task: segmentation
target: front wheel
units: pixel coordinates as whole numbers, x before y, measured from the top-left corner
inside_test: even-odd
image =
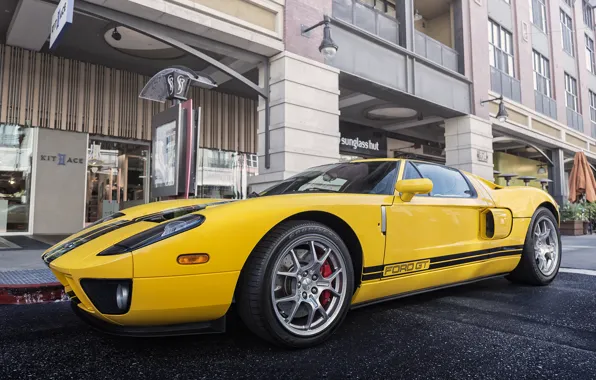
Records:
[[[261,337],[276,344],[290,348],[302,348],[316,345],[328,339],[339,326],[347,313],[353,292],[353,267],[348,250],[341,238],[331,229],[322,224],[308,221],[290,221],[278,226],[261,241],[250,256],[242,272],[238,286],[237,298],[239,314],[248,328]]]
[[[541,207],[536,212],[527,233],[525,244],[520,262],[513,272],[506,277],[512,281],[524,283],[532,285],[547,285],[552,282],[558,273],[561,261],[562,251],[561,237],[557,222],[552,212],[545,208]]]

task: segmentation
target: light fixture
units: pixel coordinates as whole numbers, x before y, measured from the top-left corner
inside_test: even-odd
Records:
[[[415,21],[419,21],[423,19],[422,15],[419,13],[418,9],[415,10],[414,19]]]
[[[537,173],[537,174],[542,175],[546,174],[547,172],[546,167],[545,169],[544,165],[539,165],[539,167]]]
[[[122,36],[118,31],[117,28],[114,28],[111,35],[114,40],[119,41],[121,40]]]
[[[331,36],[330,21],[329,16],[325,15],[323,21],[320,22],[310,27],[306,27],[303,25],[301,25],[301,34],[304,36],[309,37],[309,32],[314,29],[324,24],[323,34],[323,38],[319,47],[319,50],[324,57],[328,59],[332,59],[335,55],[337,53],[338,47],[334,42]]]
[[[405,118],[409,118],[417,116],[418,112],[416,110],[408,108],[389,105],[382,106],[373,107],[365,111],[367,119],[376,120],[388,120]]]
[[[499,105],[498,111],[496,117],[501,123],[507,121],[508,115],[508,113],[505,107],[503,100],[503,96],[502,95],[497,98],[490,99],[482,101],[479,103],[482,105],[487,102],[491,102],[496,100],[500,100]]]

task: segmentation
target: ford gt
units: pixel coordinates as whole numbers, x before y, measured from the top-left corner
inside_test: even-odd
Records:
[[[406,159],[368,159],[313,167],[244,200],[190,199],[155,202],[122,210],[97,222],[48,249],[41,257],[65,288],[75,313],[94,327],[115,335],[152,336],[223,332],[232,305],[248,328],[262,339],[287,348],[303,348],[322,343],[336,332],[350,309],[441,288],[502,276],[513,282],[542,286],[551,283],[558,273],[562,255],[558,205],[546,191],[528,186],[502,187],[480,177],[443,165]]]

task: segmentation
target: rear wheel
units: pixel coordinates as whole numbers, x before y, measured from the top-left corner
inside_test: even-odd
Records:
[[[347,313],[353,292],[353,267],[347,248],[339,236],[325,225],[308,221],[290,221],[277,227],[263,239],[251,254],[240,277],[237,296],[239,314],[244,322],[254,333],[271,342],[290,348],[300,348],[316,345],[328,339],[339,326]]]
[[[517,267],[511,274],[506,277],[512,281],[535,285],[546,285],[553,281],[558,273],[561,261],[562,249],[560,230],[557,226],[558,224],[553,214],[550,210],[541,207],[536,211],[527,234],[521,260]]]

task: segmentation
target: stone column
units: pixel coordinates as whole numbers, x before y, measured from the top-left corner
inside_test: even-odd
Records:
[[[445,120],[446,162],[447,165],[458,169],[466,171],[492,181],[494,180],[493,171],[492,125],[489,121],[473,115],[467,115]]]
[[[258,192],[307,168],[339,161],[339,70],[319,62],[286,51],[270,58],[270,168],[265,168],[265,102],[260,98],[258,110],[259,122],[258,139],[259,175],[249,179],[250,190]],[[264,72],[261,68],[260,76],[262,81]]]
[[[548,188],[549,192],[560,206],[562,206],[567,202],[568,196],[568,190],[565,178],[564,157],[564,153],[562,149],[554,149],[549,152],[554,165],[549,168],[549,179],[554,181],[550,183]]]

